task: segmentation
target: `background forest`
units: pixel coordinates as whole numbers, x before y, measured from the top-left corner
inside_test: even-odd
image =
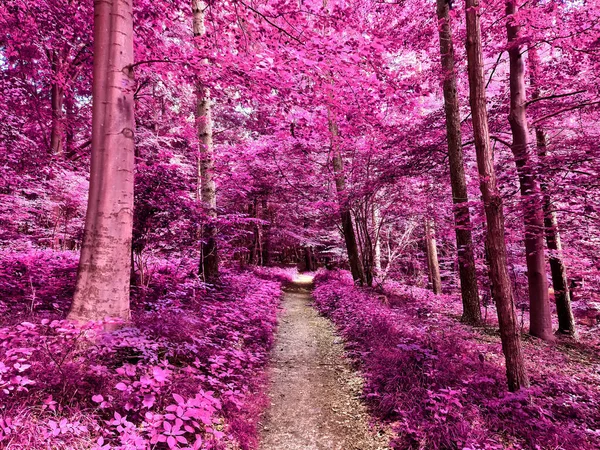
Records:
[[[508,448],[579,449],[600,447],[599,337],[600,297],[599,231],[600,4],[595,0],[465,0],[277,0],[134,0],[2,0],[0,12],[0,447],[20,449],[257,448],[257,423],[266,403],[264,383],[282,289],[296,268],[316,274],[316,308],[334,322],[365,379],[365,400],[374,418],[392,427],[392,448]]]

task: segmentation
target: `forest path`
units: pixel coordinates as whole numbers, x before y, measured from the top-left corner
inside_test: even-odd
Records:
[[[260,450],[386,450],[388,438],[381,433],[370,431],[368,413],[359,398],[362,388],[362,380],[350,367],[344,355],[343,342],[335,334],[333,325],[325,318],[320,316],[311,305],[312,277],[299,276],[294,284],[286,289],[283,301],[284,310],[281,316],[270,367],[270,394],[271,404],[264,419],[261,434]]]

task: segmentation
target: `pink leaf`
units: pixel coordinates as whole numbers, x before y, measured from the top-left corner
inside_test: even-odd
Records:
[[[183,397],[177,394],[173,394],[173,397],[179,405],[181,405],[185,404],[185,401]]]

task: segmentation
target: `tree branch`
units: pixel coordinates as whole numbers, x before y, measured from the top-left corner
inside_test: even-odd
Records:
[[[580,90],[568,93],[560,94],[549,95],[549,96],[535,98],[528,101],[524,104],[527,106],[539,101],[552,99],[561,98],[587,92],[587,90],[583,89],[581,90]]]

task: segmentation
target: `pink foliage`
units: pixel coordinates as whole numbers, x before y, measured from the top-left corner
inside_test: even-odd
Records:
[[[314,292],[318,309],[334,321],[346,341],[346,349],[360,368],[366,380],[364,397],[374,414],[392,425],[395,432],[394,449],[416,448],[439,449],[455,448],[476,449],[530,448],[549,449],[595,449],[600,445],[600,417],[597,412],[600,405],[600,382],[591,359],[581,351],[529,341],[525,344],[525,354],[532,380],[532,387],[514,394],[506,392],[499,339],[496,329],[475,329],[459,324],[456,316],[448,313],[448,303],[454,303],[456,312],[460,300],[450,296],[437,297],[425,290],[397,286],[383,295],[354,287],[348,273],[321,271],[315,278],[317,287]]]
[[[254,448],[256,443],[256,421],[265,402],[262,396],[263,371],[272,342],[281,287],[279,280],[289,279],[289,272],[263,269],[258,276],[250,272],[224,274],[222,288],[218,295],[209,293],[201,283],[182,280],[176,285],[167,285],[168,294],[149,303],[140,302],[134,327],[127,327],[107,334],[94,322],[80,328],[66,321],[43,319],[36,322],[24,322],[0,328],[0,400],[3,406],[0,412],[0,445],[22,445],[28,441],[28,448],[46,448],[47,443],[58,448],[90,448],[93,441],[95,449],[146,449],[150,445],[162,443],[168,448],[215,449],[237,444],[240,448]]]

